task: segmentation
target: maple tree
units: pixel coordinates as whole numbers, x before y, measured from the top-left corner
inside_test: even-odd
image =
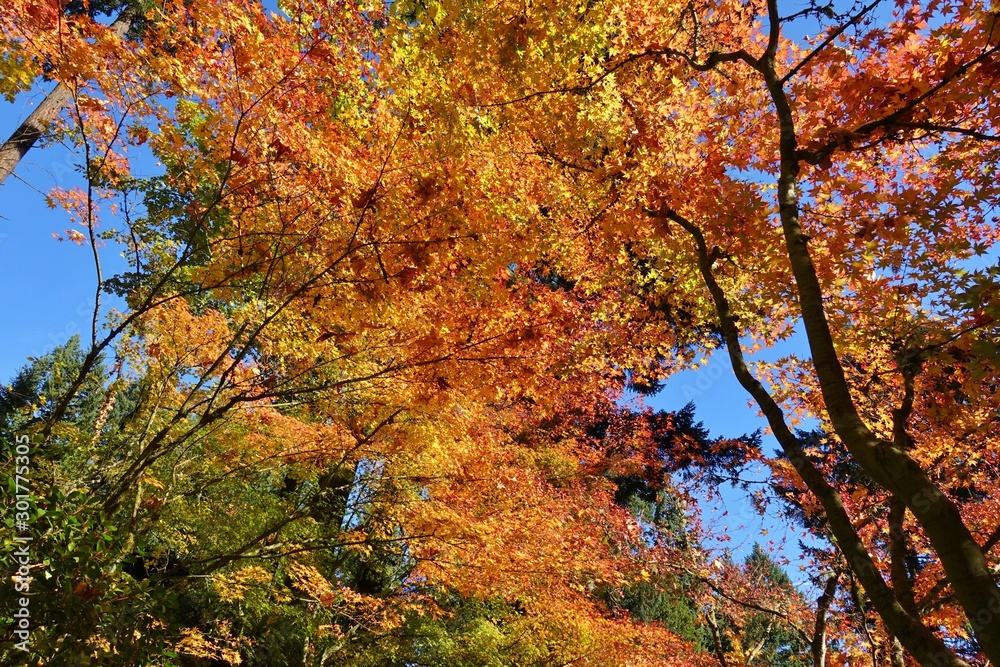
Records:
[[[639,563],[628,554],[637,526],[612,500],[601,454],[581,431],[594,404],[607,404],[622,375],[596,366],[612,337],[597,324],[565,343],[539,332],[577,327],[589,304],[514,267],[519,256],[493,233],[506,214],[499,202],[484,207],[475,229],[454,215],[465,207],[454,179],[490,165],[436,163],[437,173],[416,173],[407,166],[424,158],[422,147],[398,140],[412,118],[394,113],[371,57],[380,18],[368,10],[313,4],[290,21],[248,4],[204,2],[170,5],[150,20],[142,42],[113,41],[72,60],[76,96],[63,130],[80,145],[85,188],[54,191],[49,200],[69,213],[75,226],[66,236],[93,249],[99,284],[89,339],[25,370],[6,399],[7,431],[29,433],[39,442],[36,475],[45,513],[38,518],[38,551],[51,553],[33,650],[46,665],[88,660],[169,665],[174,658],[275,664],[275,654],[323,662],[334,652],[351,653],[354,637],[385,634],[436,603],[411,581],[519,606],[538,659],[619,664],[638,645],[647,663],[669,663],[678,639],[661,627],[614,616],[589,589],[637,577]],[[120,243],[131,266],[121,275],[103,276],[98,251],[101,241]],[[140,180],[130,173],[129,152],[149,150],[165,168],[162,175]],[[119,295],[126,306],[99,328],[100,294]],[[558,435],[551,427],[529,437],[552,414],[578,414]],[[258,643],[248,639],[279,620],[283,631]],[[595,363],[579,369],[573,359],[589,346]],[[266,62],[248,48],[268,45]],[[120,228],[100,230],[120,214]]]
[[[69,96],[67,111],[46,124],[79,147],[84,186],[49,194],[73,221],[65,236],[92,249],[99,282],[90,339],[24,371],[4,406],[5,429],[31,432],[45,455],[45,547],[59,555],[43,649],[69,662],[91,654],[99,659],[169,664],[175,656],[272,665],[279,655],[320,664],[369,645],[359,664],[378,664],[382,651],[411,652],[433,661],[635,664],[753,663],[765,655],[851,665],[863,654],[936,666],[1000,660],[1000,597],[995,580],[997,360],[995,272],[971,268],[995,243],[996,177],[996,12],[970,2],[816,5],[794,12],[772,2],[396,2],[282,2],[276,13],[252,2],[192,0],[124,10],[144,16],[141,42],[57,4],[15,3],[3,18],[3,93],[10,97],[44,75]],[[712,567],[688,532],[647,527],[663,518],[672,476],[684,470],[708,480],[750,461],[769,466],[776,491],[798,519],[832,545],[814,554],[819,600],[807,604],[761,557]],[[685,416],[634,411],[617,403],[626,387],[644,390],[722,346],[784,451],[769,458],[758,439],[711,440]],[[799,336],[803,328],[810,357],[749,366],[751,352]],[[98,250],[103,241],[123,247],[130,270],[105,277]],[[101,330],[102,293],[125,303]],[[43,127],[35,120],[27,139],[4,164],[12,168]],[[162,172],[140,179],[132,163],[152,157]],[[680,635],[706,649],[686,656]],[[808,417],[823,430],[794,431]],[[817,36],[788,39],[805,24]]]
[[[459,98],[473,128],[498,128],[520,159],[518,174],[549,167],[541,182],[562,184],[571,195],[541,199],[539,215],[557,219],[565,237],[582,239],[554,260],[565,274],[586,254],[592,291],[621,283],[621,277],[600,272],[602,261],[617,269],[637,255],[648,267],[641,283],[657,296],[659,310],[683,297],[693,325],[721,336],[740,382],[761,408],[787,456],[774,472],[802,478],[846,560],[888,629],[921,664],[965,664],[935,632],[955,633],[949,643],[963,639],[964,620],[940,625],[907,601],[911,587],[948,589],[949,609],[971,622],[978,652],[997,658],[998,594],[989,554],[996,526],[984,490],[995,484],[990,442],[996,367],[992,275],[964,268],[995,242],[995,110],[984,96],[996,83],[996,13],[974,3],[819,6],[784,13],[773,3],[653,6],[438,3],[410,7],[417,25],[403,29],[407,43],[418,42],[441,97]],[[875,485],[872,492],[834,481],[791,429],[804,414],[819,419]],[[764,383],[748,369],[744,350],[786,339],[800,321],[809,344],[809,361],[792,358],[763,371]],[[886,582],[877,534],[889,528],[872,513],[892,504],[893,551],[920,550],[933,562],[920,581],[897,565]],[[618,300],[608,305],[607,321],[650,323],[649,300]],[[783,30],[806,19],[819,24],[816,38],[791,42]],[[677,367],[657,338],[644,338],[664,374]],[[957,480],[978,470],[976,497]],[[956,443],[955,420],[967,424]]]

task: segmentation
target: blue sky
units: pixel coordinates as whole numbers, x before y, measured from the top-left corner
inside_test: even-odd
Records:
[[[64,236],[71,223],[64,211],[47,208],[45,194],[54,187],[71,187],[82,182],[73,153],[59,144],[31,150],[16,171],[0,188],[0,280],[7,287],[0,291],[0,310],[4,315],[5,325],[0,330],[0,375],[5,382],[25,363],[28,356],[36,356],[67,340],[74,332],[89,335],[96,283],[93,258],[88,247],[53,238],[54,233]],[[0,103],[0,133],[6,139],[43,96],[35,91],[21,95],[14,103]],[[118,254],[105,247],[101,261],[114,265],[121,262]]]
[[[689,370],[676,374],[665,381],[663,390],[646,401],[653,409],[676,410],[694,401],[696,419],[701,420],[713,436],[737,437],[760,429],[765,432],[763,446],[764,454],[772,455],[779,447],[777,441],[766,432],[767,422],[758,412],[756,404],[749,404],[750,397],[739,384],[731,368],[726,351],[722,348],[709,357],[709,363],[695,370]],[[703,545],[711,549],[728,550],[739,560],[749,554],[756,541],[775,556],[787,558],[791,564],[786,568],[793,581],[806,583],[798,568],[801,552],[797,545],[800,539],[816,544],[778,515],[779,505],[772,502],[764,516],[759,515],[748,500],[748,494],[760,489],[767,490],[766,484],[752,484],[748,491],[725,485],[717,488],[718,498],[714,500],[705,499],[700,509],[708,533],[718,535],[719,539],[709,540]],[[793,352],[804,358],[808,356],[803,333],[796,328],[796,334],[791,340],[748,359],[773,360]],[[741,473],[741,480],[767,480],[767,470],[751,469]]]

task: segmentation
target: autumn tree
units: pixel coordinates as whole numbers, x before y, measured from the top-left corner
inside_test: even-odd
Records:
[[[737,376],[766,417],[788,463],[774,462],[776,475],[796,475],[817,503],[840,551],[890,632],[920,664],[966,664],[952,649],[969,621],[983,656],[1000,657],[998,597],[991,553],[996,522],[985,495],[969,495],[968,475],[978,491],[995,486],[990,432],[995,410],[995,310],[992,273],[970,270],[995,242],[995,110],[985,96],[996,84],[997,15],[979,4],[812,5],[800,11],[771,4],[661,4],[647,6],[443,3],[400,6],[399,43],[422,54],[405,72],[411,78],[426,77],[429,106],[445,98],[462,100],[454,112],[503,161],[517,155],[516,173],[538,184],[510,183],[508,194],[515,202],[533,196],[539,208],[523,225],[546,248],[545,260],[592,295],[608,294],[604,323],[628,329],[636,346],[646,349],[647,375],[667,374],[691,359],[665,352],[678,349],[676,335],[654,336],[652,324],[666,307],[690,314],[686,335],[718,329]],[[816,416],[873,485],[872,495],[834,478],[792,429],[804,415]],[[889,530],[902,554],[919,542],[931,560],[921,576],[883,567],[875,540]],[[748,354],[788,338],[801,325],[810,357],[750,370]],[[952,621],[913,607],[909,590],[947,592]],[[627,270],[638,253],[647,269],[638,276]],[[639,297],[636,284],[652,289],[657,301]],[[690,341],[711,350],[713,337]],[[815,37],[788,38],[805,29]]]
[[[623,412],[615,423],[600,423],[601,436],[622,443],[629,437],[635,442],[647,439],[651,447],[647,455],[630,459],[643,462],[632,474],[616,477],[616,501],[638,515],[647,546],[642,557],[655,575],[621,589],[608,591],[613,604],[628,609],[637,619],[658,620],[715,654],[721,664],[811,665],[825,667],[828,655],[841,662],[857,655],[848,647],[860,637],[856,627],[841,620],[846,611],[834,602],[840,572],[826,573],[818,583],[822,592],[814,602],[796,588],[785,572],[758,543],[740,564],[725,553],[715,554],[703,547],[702,539],[718,537],[701,529],[696,505],[723,483],[749,490],[743,476],[752,470],[759,445],[759,433],[734,439],[712,438],[703,424],[695,419],[693,403],[676,412]],[[766,497],[758,490],[747,500],[747,511],[765,510]],[[795,525],[810,523],[804,514],[798,513],[790,517]],[[688,556],[678,560],[678,551]]]
[[[74,70],[75,96],[63,128],[78,146],[84,187],[52,191],[49,201],[71,216],[70,239],[92,254],[97,281],[92,326],[84,340],[39,361],[16,379],[7,426],[31,437],[39,456],[38,545],[52,571],[31,660],[68,665],[87,659],[122,664],[212,660],[237,664],[322,663],[431,614],[463,606],[432,599],[441,592],[512,608],[533,658],[552,663],[620,664],[636,651],[640,664],[677,664],[684,642],[664,627],[614,614],[595,590],[642,577],[632,546],[642,537],[633,518],[616,504],[608,470],[626,462],[607,453],[588,430],[596,413],[612,411],[626,374],[604,362],[621,344],[593,312],[594,301],[545,272],[544,250],[529,260],[510,240],[512,210],[506,197],[467,199],[466,181],[507,174],[488,153],[442,156],[440,143],[422,135],[423,110],[407,108],[384,73],[390,63],[381,8],[310,2],[272,13],[255,4],[205,0],[151,7],[142,42],[122,41],[99,30],[63,35],[79,49],[61,66]],[[106,276],[100,259],[104,242],[124,250],[129,270]],[[148,151],[163,169],[140,179],[129,158]],[[123,304],[101,324],[108,293]],[[59,42],[46,23],[31,36]]]
[[[81,76],[91,55],[87,51],[105,48],[116,39],[120,40],[142,23],[143,15],[140,7],[121,0],[99,0],[92,2],[50,2],[16,4],[8,9],[0,29],[5,50],[2,68],[4,76],[0,92],[10,101],[20,92],[27,90],[40,78],[55,82],[43,99],[0,146],[0,184],[9,177],[23,157],[49,131],[59,126],[56,119],[73,105],[87,80]],[[115,18],[107,28],[98,20],[100,16],[114,14]]]
[[[66,575],[84,603],[102,598],[99,581],[119,565],[164,577],[221,577],[223,591],[266,586],[278,607],[289,590],[307,597],[301,653],[321,662],[303,637],[337,643],[342,614],[388,631],[392,592],[424,579],[463,598],[521,606],[551,638],[546,660],[612,663],[637,644],[646,663],[669,662],[677,637],[660,626],[614,616],[598,592],[643,580],[643,530],[616,500],[619,479],[638,478],[661,465],[754,460],[769,465],[776,484],[835,545],[825,584],[835,591],[846,566],[863,630],[873,607],[895,660],[954,665],[1000,658],[1000,597],[994,575],[996,373],[995,270],[977,269],[995,243],[996,178],[996,13],[975,3],[813,4],[799,11],[769,3],[392,3],[283,2],[275,14],[253,3],[195,0],[141,9],[147,27],[140,42],[58,6],[16,2],[3,20],[3,92],[11,96],[44,74],[72,90],[71,108],[55,122],[78,148],[85,187],[50,193],[73,220],[66,236],[94,254],[97,285],[89,342],[56,355],[18,380],[38,391],[18,416],[51,459],[52,493],[73,497],[95,540],[116,516],[129,528],[109,556],[87,560],[102,572]],[[783,450],[769,458],[754,440],[660,450],[653,419],[614,408],[626,385],[642,389],[722,348]],[[243,657],[222,608],[243,598],[210,599],[212,630],[190,626],[172,644],[199,658]],[[753,366],[752,352],[803,338],[809,355]],[[103,275],[100,243],[120,244],[131,264],[123,275]],[[812,659],[823,665],[823,623],[832,593],[817,604]],[[126,303],[101,329],[102,296],[111,292]],[[129,159],[152,155],[163,170],[141,179]],[[96,650],[114,653],[119,627],[91,638]],[[214,526],[209,519],[252,508],[247,521]],[[611,415],[622,426],[618,441],[594,430]],[[794,431],[804,417],[820,421],[823,438]],[[41,396],[45,374],[58,378],[59,394]],[[663,558],[692,567],[681,544]],[[59,477],[64,462],[81,476]]]

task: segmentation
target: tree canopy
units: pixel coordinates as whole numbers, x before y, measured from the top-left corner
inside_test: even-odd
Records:
[[[30,643],[19,642],[16,586],[4,588],[1,661],[51,665],[856,665],[986,665],[1000,661],[998,417],[1000,374],[997,283],[1000,33],[998,8],[967,0],[921,2],[615,1],[333,0],[61,3],[10,0],[0,20],[0,91],[8,100],[47,85],[46,99],[0,149],[4,179],[26,153],[55,140],[76,147],[79,185],[52,189],[46,202],[67,215],[65,236],[93,255],[97,279],[91,331],[28,363],[0,393],[5,473],[15,483],[23,438],[30,442],[31,509],[22,520],[12,491],[2,539],[11,553],[30,527]],[[697,495],[752,469],[768,473],[759,503],[771,502],[816,538],[800,561],[812,584],[797,589],[773,556],[757,546],[743,562],[708,549]],[[761,434],[713,438],[690,406],[655,412],[640,397],[714,352],[725,357],[781,449],[770,453]],[[799,351],[769,363],[753,354],[791,342]],[[105,273],[101,255],[121,252],[128,268]]]

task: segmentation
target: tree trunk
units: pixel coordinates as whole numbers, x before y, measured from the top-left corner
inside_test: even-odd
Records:
[[[840,576],[840,571],[835,571],[828,579],[822,593],[817,601],[817,608],[815,624],[811,645],[811,650],[814,667],[826,667],[827,643],[827,616],[830,606],[834,599]]]
[[[22,159],[41,137],[51,122],[69,105],[73,98],[72,89],[59,81],[55,87],[0,147],[0,185],[12,173]],[[132,7],[127,7],[111,25],[112,32],[120,38],[126,34],[132,26],[137,13]]]
[[[728,299],[713,274],[711,257],[704,236],[698,227],[672,210],[661,213],[682,227],[695,239],[700,271],[715,305],[730,361],[739,382],[759,405],[783,451],[803,481],[823,506],[833,539],[888,628],[899,637],[908,651],[923,665],[938,667],[968,667],[967,663],[958,657],[918,619],[910,615],[900,604],[893,591],[886,583],[850,519],[839,493],[826,480],[803,450],[799,441],[789,428],[781,408],[748,368],[740,344],[739,333]]]
[[[835,348],[825,312],[824,296],[808,247],[808,239],[800,226],[797,187],[799,164],[794,117],[782,83],[775,70],[774,51],[769,47],[768,53],[755,64],[764,76],[776,111],[780,134],[780,174],[778,186],[779,214],[787,250],[799,297],[799,303],[815,370],[830,420],[837,435],[860,466],[880,485],[902,501],[924,529],[971,624],[983,652],[995,663],[1000,663],[1000,592],[980,547],[965,524],[958,508],[905,451],[893,443],[880,440],[864,423],[857,410]],[[768,0],[772,24],[772,43],[776,50],[778,23],[776,0]],[[902,643],[908,648],[905,630],[891,628]]]
[[[906,667],[906,661],[903,647],[898,638],[893,637],[892,640],[890,650],[890,661],[892,667]]]
[[[906,561],[908,548],[907,536],[904,529],[904,522],[906,509],[904,504],[893,496],[890,500],[888,520],[889,533],[890,579],[897,598],[905,609],[916,618],[920,618],[920,613],[915,600]]]
[[[706,615],[706,619],[711,631],[715,653],[721,667],[729,667],[726,655],[722,641],[722,635],[718,624],[714,606],[712,605]]]

